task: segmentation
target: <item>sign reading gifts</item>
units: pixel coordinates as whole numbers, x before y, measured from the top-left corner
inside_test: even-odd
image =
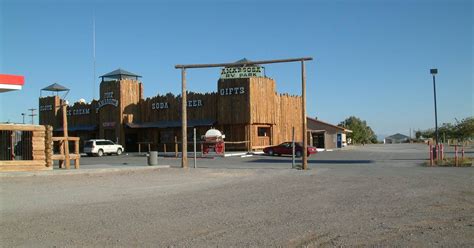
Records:
[[[251,67],[229,67],[221,69],[220,79],[231,79],[242,78],[259,77],[263,77],[264,75],[264,67],[253,66]]]

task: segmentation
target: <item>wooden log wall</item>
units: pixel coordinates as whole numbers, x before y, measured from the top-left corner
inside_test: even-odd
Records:
[[[273,133],[273,143],[276,144],[292,140],[292,127],[295,127],[295,141],[302,141],[302,123],[301,110],[302,98],[299,96],[293,96],[286,94],[281,94],[275,93],[276,105],[280,109],[276,113],[277,127]]]
[[[276,112],[280,109],[276,106],[275,93],[276,92],[275,85],[275,81],[270,78],[266,78],[261,77],[257,78],[252,78],[248,79],[250,88],[249,95],[250,93],[250,124],[269,124],[273,125],[276,124]]]
[[[72,128],[77,126],[90,125],[97,125],[98,114],[96,110],[97,108],[97,101],[95,100],[90,103],[86,103],[76,102],[74,104],[67,107],[67,113],[68,127]],[[62,116],[62,114],[59,115]]]
[[[60,119],[61,121],[60,115],[61,111],[60,106],[60,100],[59,96],[49,96],[47,97],[43,97],[39,98],[39,107],[38,105],[39,113],[39,124],[42,125],[50,125],[54,127],[59,127],[61,124]]]
[[[228,79],[224,80],[220,79],[218,82],[218,93],[217,108],[217,117],[219,124],[225,125],[228,124],[232,125],[241,124],[246,124],[250,123],[250,105],[251,105],[249,92],[250,86],[250,80],[246,78],[241,79]]]
[[[46,150],[46,143],[45,139],[46,135],[46,127],[42,125],[32,125],[10,124],[0,124],[0,130],[15,131],[21,131],[32,132],[32,137],[31,141],[32,149],[32,160],[10,160],[6,161],[2,160],[0,162],[0,171],[4,172],[11,171],[24,171],[47,170],[52,170],[52,166],[47,168],[47,157],[45,152]]]
[[[181,96],[170,93],[164,95],[160,95],[144,100],[140,105],[140,109],[142,122],[174,121],[178,121],[181,120]],[[216,120],[217,104],[217,93],[200,93],[188,92],[187,97],[188,104],[187,111],[187,116],[188,120],[201,120],[205,119],[210,120]]]

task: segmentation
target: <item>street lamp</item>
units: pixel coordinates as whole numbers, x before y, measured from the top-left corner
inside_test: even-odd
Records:
[[[25,113],[21,113],[23,120],[23,124],[25,124]]]
[[[434,101],[435,119],[435,131],[436,143],[436,147],[438,144],[439,136],[438,132],[437,117],[437,110],[436,95],[436,91],[435,76],[438,72],[438,70],[436,69],[430,69],[430,73],[432,74],[433,80],[434,97]]]

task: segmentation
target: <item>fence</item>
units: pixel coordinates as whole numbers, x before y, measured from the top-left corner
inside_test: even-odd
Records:
[[[47,137],[52,135],[52,130],[48,129],[44,126],[36,125],[8,124],[0,124],[0,171],[19,171],[42,170],[52,170],[52,163],[47,163],[48,152],[51,152],[51,147],[46,140]]]

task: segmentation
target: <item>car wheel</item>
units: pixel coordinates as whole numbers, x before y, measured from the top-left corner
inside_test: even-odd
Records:
[[[122,149],[121,148],[117,148],[119,149],[117,150],[116,155],[121,155],[122,153]]]
[[[271,148],[269,151],[268,149],[268,154],[271,156],[275,155],[274,154],[274,152]]]
[[[296,151],[295,156],[297,157],[301,157],[302,155],[301,151]]]
[[[99,149],[97,155],[100,157],[104,155],[104,153],[102,149]]]

